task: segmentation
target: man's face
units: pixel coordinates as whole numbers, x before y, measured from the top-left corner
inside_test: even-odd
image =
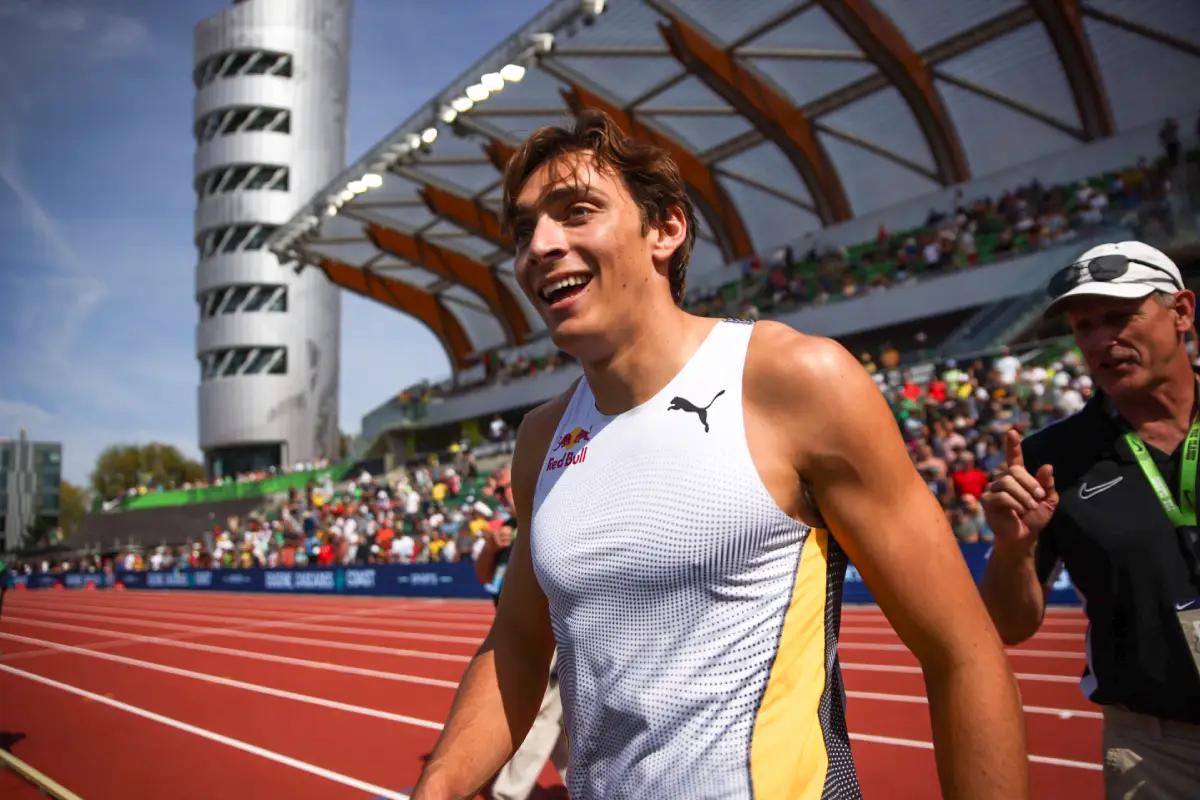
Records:
[[[665,291],[656,281],[665,281],[666,264],[683,237],[684,224],[669,225],[663,230],[643,228],[642,214],[619,175],[595,166],[590,155],[567,155],[541,165],[526,181],[518,196],[513,222],[517,281],[545,322],[557,346],[579,358],[602,357],[603,346],[612,333],[632,319],[649,291]],[[679,232],[673,243],[670,232],[677,228]]]
[[[1194,326],[1195,296],[1189,291],[1176,292],[1174,306],[1165,306],[1153,296],[1137,299],[1127,299],[1098,296],[1081,296],[1068,301],[1066,314],[1076,342],[1095,382],[1104,392],[1114,397],[1126,396],[1154,387],[1168,374],[1172,360],[1177,356],[1181,334]]]

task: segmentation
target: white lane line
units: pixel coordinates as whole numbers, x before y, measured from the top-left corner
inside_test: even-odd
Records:
[[[226,628],[205,628],[186,626],[173,626],[179,629],[184,629],[185,633],[168,634],[161,637],[167,639],[178,639],[195,638],[210,635],[215,631],[227,631],[232,635],[236,632],[245,632],[265,627],[278,626],[277,622],[262,622]],[[0,656],[0,662],[5,662],[50,656],[54,655],[53,651],[40,650],[14,653]],[[18,610],[28,613],[40,614],[55,617],[63,617],[104,620],[108,618],[84,614],[75,614],[70,612],[39,610],[34,611],[26,607]],[[94,649],[114,649],[130,646],[130,641],[118,639],[88,643],[88,647]],[[296,621],[318,621],[329,617],[326,615],[311,615],[297,618]],[[153,624],[137,620],[111,619],[120,624]],[[170,626],[170,623],[161,623],[160,626]],[[338,619],[346,617],[342,614]]]
[[[188,619],[231,621],[258,619],[253,616],[241,616],[226,614],[209,614],[151,609],[133,609],[117,606],[102,606],[93,604],[86,607],[90,610],[115,614],[126,614],[143,617],[164,617]],[[365,634],[393,638],[413,638],[438,641],[457,641],[469,643],[480,643],[484,637],[446,636],[389,629],[381,629],[365,627],[351,629],[335,626],[319,626],[319,630],[341,631],[352,630]],[[399,624],[417,627],[431,627],[439,629],[489,629],[490,625],[481,625],[458,623],[445,623],[414,621],[406,620]],[[287,619],[263,621],[262,626],[289,626],[292,622]],[[332,621],[342,619],[352,612],[345,612],[341,614],[323,614],[322,616]],[[369,617],[375,612],[365,611],[351,614],[357,618]],[[51,611],[38,608],[43,614]]]
[[[343,785],[372,795],[390,800],[409,800],[408,795],[381,787],[263,748],[144,709],[30,672],[0,664],[1,671],[70,693],[200,737]]]
[[[234,598],[220,598],[230,602],[203,602],[199,596],[193,596],[194,602],[165,604],[161,602],[153,602],[157,597],[138,596],[138,602],[128,602],[101,594],[92,602],[71,602],[73,598],[62,598],[64,602],[49,601],[39,605],[99,607],[103,605],[125,609],[138,610],[204,611],[222,613],[227,611],[242,612],[249,610],[245,602],[234,602]],[[422,619],[436,622],[443,621],[473,622],[489,626],[494,618],[494,613],[448,612],[424,607],[416,608],[400,605],[390,607],[366,606],[339,611],[335,606],[328,606],[321,609],[312,609],[310,604],[309,609],[313,611],[320,610],[327,614],[340,613],[350,613],[372,615],[390,615],[401,617],[409,613],[419,613]],[[296,606],[260,605],[263,594],[247,594],[242,597],[253,597],[256,601],[252,608],[255,614],[285,617],[296,614]],[[55,599],[62,597],[60,592],[55,594]],[[95,596],[90,594],[88,600]]]
[[[139,625],[143,627],[164,627],[186,632],[186,638],[194,638],[214,636],[225,636],[242,639],[253,639],[257,642],[282,642],[288,644],[301,644],[311,648],[329,648],[333,650],[351,650],[355,652],[375,652],[380,655],[422,658],[429,658],[434,661],[451,661],[463,663],[470,661],[470,656],[445,655],[440,652],[427,652],[423,650],[403,650],[371,644],[360,644],[353,642],[337,642],[331,639],[313,639],[303,636],[283,636],[277,633],[264,633],[260,631],[216,630],[188,625],[179,625],[174,622],[156,622],[152,620],[111,620],[123,625]],[[60,616],[81,616],[88,619],[92,618],[92,614],[69,614],[62,612]]]
[[[840,667],[844,670],[861,671],[884,672],[922,675],[921,667],[905,665],[889,665],[848,662],[840,661]],[[1077,676],[1056,675],[1050,674],[1015,673],[1015,677],[1019,680],[1024,680],[1034,682],[1043,682],[1077,684],[1081,678]]]
[[[143,636],[115,631],[13,617],[5,619],[12,623],[57,629],[106,634],[140,643],[168,646],[317,669],[321,670],[401,682],[417,683],[447,688],[457,688],[459,682],[434,679],[410,675],[261,653],[253,652],[151,636]],[[1098,712],[1027,705],[1023,707],[1025,713],[1052,716],[1063,720],[1075,718],[1088,719],[1102,719],[1102,714]],[[848,697],[870,700],[916,704],[927,704],[927,698],[922,696],[860,691],[847,691]]]
[[[458,682],[322,662],[265,653],[261,653],[177,640],[67,624],[25,619],[18,617],[5,618],[5,622],[57,629],[109,635],[116,638],[146,644],[159,645],[269,662],[408,683],[454,689],[458,687]],[[95,649],[90,645],[82,645],[87,649]]]
[[[13,617],[5,619],[12,623],[57,629],[106,634],[142,643],[162,645],[245,658],[394,681],[416,683],[448,688],[457,688],[459,682],[434,679],[389,672],[247,651],[135,634]],[[1102,714],[1098,712],[1027,705],[1023,707],[1025,713],[1051,716],[1065,720],[1074,718],[1089,719],[1102,719]],[[847,691],[847,696],[859,699],[927,705],[927,698],[923,696],[859,691]]]
[[[1075,718],[1100,720],[1104,717],[1101,712],[1025,705],[1023,709],[1024,713],[1051,716],[1064,720]],[[927,697],[916,695],[899,695],[886,693],[855,691],[846,691],[847,697],[869,700],[927,705],[928,701]]]
[[[844,626],[840,628],[840,634],[879,635],[886,635],[894,637],[899,637],[891,627],[848,627]],[[1039,640],[1059,640],[1084,641],[1086,637],[1084,633],[1064,633],[1040,632],[1031,637],[1030,641]]]
[[[208,628],[161,621],[125,618],[68,612],[39,612],[49,616],[99,620],[110,623],[174,629],[193,633],[198,637],[206,636],[242,638],[300,644],[312,647],[324,647],[432,660],[466,663],[471,660],[471,656],[419,650],[402,649],[306,637],[295,637],[240,629]],[[264,623],[261,627],[279,627],[278,623]],[[296,625],[301,629],[308,629],[303,625]],[[350,632],[356,629],[348,628]]]
[[[48,648],[178,676],[312,705],[410,725],[440,731],[444,725],[437,722],[325,699],[255,684],[107,653],[90,650],[80,647],[8,633],[0,633],[2,638]]]
[[[1022,650],[1010,648],[1005,651],[1010,656],[1018,656],[1044,658],[1073,659],[1085,659],[1085,653],[1077,651]],[[910,652],[908,647],[902,644],[841,642],[838,649],[849,649],[900,652]]]
[[[1087,618],[1081,614],[1077,616],[1061,616],[1057,618],[1052,618],[1048,615],[1042,622],[1042,627],[1049,626],[1086,628],[1088,624]],[[887,619],[881,612],[857,613],[851,613],[844,611],[841,617],[842,623],[849,623],[862,624],[875,622],[886,623]]]
[[[875,735],[850,733],[849,738],[853,741],[859,741],[930,750],[934,750],[933,742],[922,741]],[[1029,762],[1094,771],[1102,771],[1102,764],[1034,755],[1029,755]]]
[[[199,593],[192,589],[155,589],[149,590],[129,589],[120,595],[128,600],[152,597],[189,602],[207,600],[245,601],[246,597],[261,599],[269,597],[282,601],[293,601],[310,606],[314,603],[328,602],[337,606],[342,605],[376,608],[433,607],[442,607],[489,615],[496,613],[491,601],[483,597],[403,597],[387,597],[376,595],[339,595],[315,594],[273,595],[236,591],[204,590]],[[53,597],[62,595],[48,591],[31,591],[24,596],[42,596]],[[111,589],[102,589],[100,593],[110,593]]]
[[[89,656],[192,678],[207,682],[231,686],[270,695],[349,712],[439,730],[444,726],[438,723],[342,703],[335,702],[247,683],[136,660],[108,654],[98,653],[81,648],[9,634],[0,633],[0,638],[12,639]],[[0,663],[0,670],[32,679],[77,693],[95,700],[132,711],[168,724],[175,724],[177,721],[146,711],[106,698],[63,684]],[[860,741],[932,750],[933,744],[928,742],[891,737],[851,733],[848,737],[854,741]],[[1090,770],[1101,770],[1100,765],[1090,763],[1030,754],[1029,761],[1036,763]],[[187,726],[187,730],[217,741],[235,746],[241,743],[231,739],[196,728],[192,731],[192,726]],[[407,796],[396,794],[388,794],[386,790],[381,790],[381,797],[397,797],[403,800],[408,800]],[[291,763],[289,759],[289,764],[301,769],[312,765],[298,766],[304,762]],[[176,728],[187,723],[177,723]],[[379,787],[371,787],[370,791],[374,791]],[[265,755],[268,751],[264,751],[259,755]]]

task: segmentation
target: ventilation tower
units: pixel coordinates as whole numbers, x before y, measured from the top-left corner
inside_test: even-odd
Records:
[[[265,246],[269,234],[344,168],[351,0],[235,0],[233,6],[199,23],[194,32],[195,135],[194,184],[198,200],[195,217],[196,285],[199,319],[195,346],[199,363],[199,441],[210,476],[218,476],[337,457],[340,294],[320,270],[287,270]]]

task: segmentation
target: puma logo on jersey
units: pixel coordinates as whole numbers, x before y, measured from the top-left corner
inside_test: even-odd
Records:
[[[710,431],[707,419],[708,410],[719,397],[724,394],[725,390],[720,390],[713,398],[708,405],[700,408],[685,398],[677,396],[672,399],[667,411],[678,410],[682,410],[688,413],[692,413],[696,414],[703,426],[706,433]]]

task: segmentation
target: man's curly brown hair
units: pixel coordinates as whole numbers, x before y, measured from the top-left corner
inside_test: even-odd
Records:
[[[610,116],[601,111],[589,110],[578,114],[572,127],[546,126],[531,134],[506,164],[503,182],[502,228],[510,235],[517,212],[517,197],[528,178],[542,165],[567,156],[587,154],[594,160],[596,168],[620,176],[641,213],[643,236],[651,229],[665,225],[671,208],[680,207],[686,219],[686,236],[672,256],[668,268],[668,278],[674,302],[681,305],[686,291],[686,272],[695,240],[696,224],[695,209],[677,165],[663,149],[627,136]]]

